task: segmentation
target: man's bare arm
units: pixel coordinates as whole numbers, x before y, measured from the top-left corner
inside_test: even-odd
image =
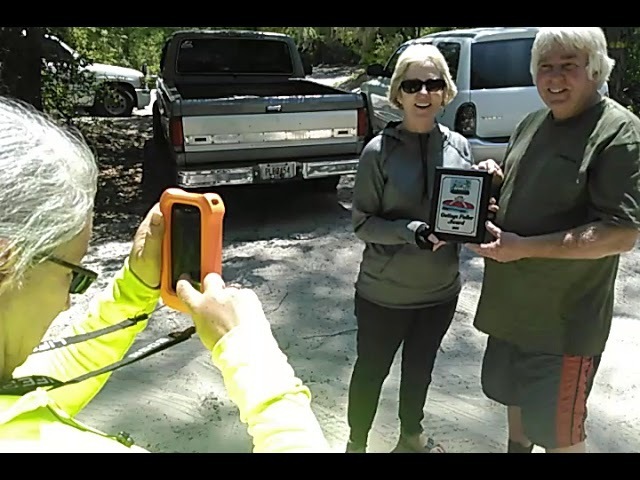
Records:
[[[575,259],[597,259],[628,252],[635,246],[639,233],[636,228],[613,225],[600,222],[596,222],[567,231],[544,235],[528,237],[522,237],[523,246],[526,251],[525,257],[534,258]]]

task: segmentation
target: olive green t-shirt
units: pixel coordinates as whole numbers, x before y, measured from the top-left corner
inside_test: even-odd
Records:
[[[495,223],[505,231],[531,236],[560,232],[598,221],[628,227],[640,227],[640,119],[611,99],[605,98],[580,115],[565,121],[554,121],[548,109],[529,114],[519,125],[511,139],[503,165],[505,178],[499,194],[500,209]],[[594,260],[525,259],[509,263],[499,263],[486,258],[483,285],[474,324],[482,332],[513,343],[526,350],[552,354],[595,355],[601,354],[609,335],[613,313],[615,279],[617,274],[619,255]]]

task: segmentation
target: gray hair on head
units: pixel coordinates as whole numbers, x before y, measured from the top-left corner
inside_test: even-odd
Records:
[[[597,81],[597,87],[600,88],[609,81],[610,75],[615,65],[615,60],[609,57],[607,47],[607,41],[603,30],[599,27],[545,27],[538,30],[532,49],[530,69],[534,83],[535,83],[541,58],[550,51],[553,47],[558,46],[564,49],[585,52],[588,56],[587,72],[589,79]]]
[[[0,97],[0,272],[4,276],[0,293],[9,285],[20,285],[26,271],[39,262],[44,255],[51,254],[55,249],[73,239],[84,229],[92,215],[97,187],[98,168],[93,153],[80,135],[72,130],[59,126],[50,118],[24,102],[6,97]]]

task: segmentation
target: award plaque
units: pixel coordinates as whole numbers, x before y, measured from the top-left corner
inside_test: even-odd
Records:
[[[482,243],[485,238],[486,230],[485,223],[489,213],[488,209],[490,200],[492,183],[492,175],[485,171],[440,167],[436,167],[434,194],[432,201],[430,214],[432,233],[440,240],[449,242],[470,243]]]

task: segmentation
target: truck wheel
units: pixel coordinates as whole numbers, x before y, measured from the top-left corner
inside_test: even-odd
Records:
[[[142,194],[142,198],[146,211],[157,202],[158,202],[162,193],[168,188],[175,185],[175,168],[171,167],[168,153],[164,150],[159,142],[150,139],[145,142],[143,152],[142,180],[141,184]]]
[[[310,182],[311,186],[313,192],[322,193],[335,193],[341,177],[338,175],[334,175],[336,176],[331,176],[322,178],[307,180]]]
[[[106,85],[99,90],[96,98],[96,102],[94,106],[94,111],[96,115],[104,117],[131,117],[135,104],[135,100],[133,95],[124,85]]]
[[[157,101],[153,103],[152,112],[152,128],[153,138],[159,141],[163,137],[163,133],[161,125],[160,114],[158,105]]]

